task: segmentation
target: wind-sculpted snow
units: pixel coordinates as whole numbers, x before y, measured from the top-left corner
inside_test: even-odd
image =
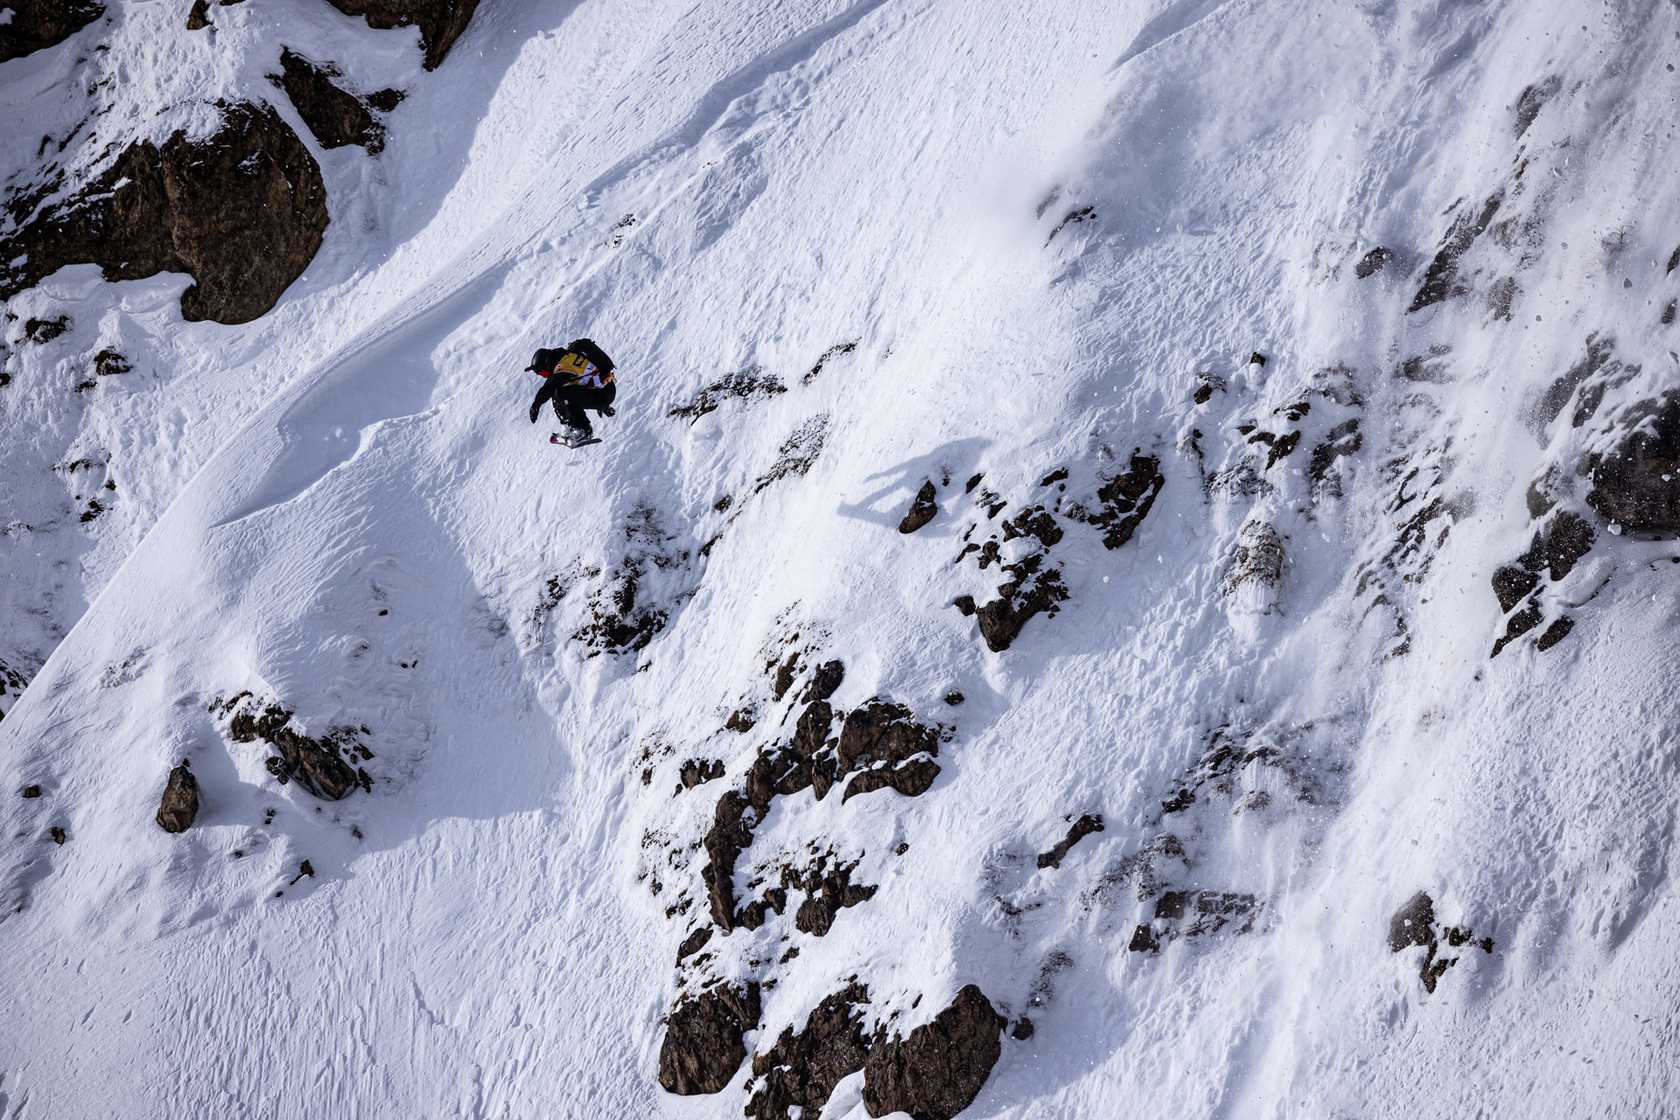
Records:
[[[1673,882],[1675,569],[1680,203],[1671,184],[1674,6],[1142,1],[1103,6],[820,0],[755,5],[587,0],[574,4],[117,5],[0,66],[6,239],[63,219],[73,233],[153,181],[174,207],[205,157],[233,187],[214,207],[125,232],[74,263],[14,247],[0,332],[0,610],[0,1005],[0,1114],[44,1115],[883,1117],[1654,1115],[1675,1095]],[[587,334],[615,355],[620,391],[597,446],[562,448],[528,420],[530,352]],[[234,116],[265,138],[222,168],[210,139]],[[256,254],[242,238],[272,226],[285,252]]]

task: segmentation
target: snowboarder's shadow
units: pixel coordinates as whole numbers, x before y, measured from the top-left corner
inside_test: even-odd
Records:
[[[961,486],[973,473],[981,453],[991,443],[986,438],[971,437],[948,442],[926,454],[909,459],[896,466],[868,475],[865,482],[888,479],[882,486],[854,502],[841,501],[836,509],[841,515],[871,522],[896,530],[917,491],[927,482],[933,482],[937,500],[940,504],[951,486]]]

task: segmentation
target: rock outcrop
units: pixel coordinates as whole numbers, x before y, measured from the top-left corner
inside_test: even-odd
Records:
[[[660,1051],[658,1077],[661,1087],[671,1093],[684,1096],[720,1093],[734,1077],[746,1055],[743,1035],[757,1024],[760,1013],[760,994],[756,982],[741,987],[719,986],[681,1000],[667,1018]]]
[[[1591,488],[1586,496],[1587,503],[1608,522],[1638,533],[1680,534],[1680,392],[1672,392],[1629,409],[1619,420],[1619,435],[1611,451],[1591,457],[1587,465]]]
[[[108,280],[140,279],[162,272],[186,272],[196,280],[180,297],[183,319],[245,323],[267,312],[316,255],[328,223],[327,200],[319,169],[305,146],[271,107],[242,102],[222,106],[221,126],[210,136],[196,139],[179,130],[160,145],[140,141],[122,152],[111,166],[77,195],[38,214],[0,243],[0,268],[0,299],[10,298],[68,264],[97,263]],[[8,204],[16,218],[24,207]]]
[[[880,1041],[873,1047],[865,1065],[863,1099],[872,1118],[904,1111],[916,1120],[950,1120],[968,1106],[979,1093],[1001,1053],[1001,1034],[1006,1022],[976,985],[970,984],[960,990],[952,1003],[926,1024],[911,1031],[906,1037]]]
[[[1059,868],[1062,861],[1075,844],[1088,835],[1104,831],[1104,822],[1101,815],[1084,814],[1072,823],[1066,836],[1048,851],[1038,855],[1036,862],[1039,868]]]
[[[289,48],[283,48],[281,54],[282,75],[269,75],[270,81],[284,90],[308,128],[322,146],[329,149],[359,144],[371,155],[384,150],[385,128],[371,113],[368,102],[339,86],[333,79],[342,77],[331,64],[317,64]],[[394,93],[400,101],[400,90],[379,91],[388,97]]]
[[[706,886],[713,920],[723,931],[761,926],[770,911],[781,912],[786,903],[786,885],[766,891],[764,899],[738,908],[733,873],[741,853],[751,844],[753,831],[766,817],[775,799],[811,789],[819,800],[848,775],[852,775],[841,800],[889,787],[906,796],[918,796],[929,788],[940,767],[931,757],[938,753],[940,730],[915,721],[909,708],[876,698],[850,713],[838,713],[827,700],[813,700],[803,709],[789,743],[763,751],[753,760],[743,788],[727,790],[716,803],[712,824],[701,841],[709,861],[700,874]],[[827,926],[852,889],[873,892],[873,887],[852,887],[848,879],[821,905],[827,913],[809,912],[806,924]],[[836,719],[841,725],[838,736],[831,733]]]
[[[1444,973],[1459,961],[1459,956],[1444,956],[1441,951],[1442,941],[1449,949],[1472,945],[1487,954],[1493,954],[1494,942],[1491,937],[1476,938],[1473,930],[1462,926],[1439,927],[1432,898],[1425,892],[1420,891],[1399,908],[1391,919],[1387,940],[1389,952],[1399,952],[1415,946],[1423,946],[1426,950],[1420,966],[1420,979],[1426,991],[1432,994]]]
[[[228,738],[235,743],[264,742],[276,752],[264,764],[281,784],[294,780],[312,795],[325,800],[342,800],[358,787],[370,791],[373,780],[366,770],[346,758],[361,762],[373,759],[373,753],[360,741],[367,728],[335,727],[319,738],[305,735],[290,724],[294,713],[275,703],[260,704],[250,693],[241,693],[227,700],[212,703],[211,711],[226,718]]]
[[[59,44],[103,14],[105,4],[92,0],[34,0],[7,5],[10,18],[0,24],[0,64]]]
[[[825,998],[809,1013],[804,1029],[797,1033],[790,1027],[785,1029],[772,1048],[754,1056],[752,1066],[756,1084],[744,1113],[751,1120],[786,1120],[797,1107],[803,1116],[817,1117],[840,1080],[864,1067],[869,1055],[869,1041],[864,1031],[861,1006],[870,1003],[867,987],[855,981]]]
[[[929,480],[924,482],[898,526],[898,532],[908,535],[917,531],[932,521],[939,511],[935,498],[936,494],[933,482]]]
[[[185,760],[170,771],[156,816],[157,823],[166,832],[177,834],[186,831],[193,823],[199,810],[199,785]]]
[[[327,0],[335,7],[346,14],[363,17],[372,28],[386,29],[413,25],[419,27],[425,70],[434,70],[441,64],[452,46],[466,29],[477,7],[478,0]]]

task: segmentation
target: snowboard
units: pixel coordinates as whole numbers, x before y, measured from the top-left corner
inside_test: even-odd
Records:
[[[602,442],[599,437],[591,437],[574,439],[563,436],[559,433],[551,433],[549,443],[575,449]]]

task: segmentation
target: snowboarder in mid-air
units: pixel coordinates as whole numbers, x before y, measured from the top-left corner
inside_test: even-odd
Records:
[[[593,411],[606,416],[614,416],[613,402],[616,394],[613,360],[589,338],[578,338],[563,349],[538,349],[528,369],[545,379],[530,407],[530,421],[536,423],[545,402],[551,402],[564,432],[551,434],[550,442],[576,448],[601,441],[594,434],[586,411]]]

